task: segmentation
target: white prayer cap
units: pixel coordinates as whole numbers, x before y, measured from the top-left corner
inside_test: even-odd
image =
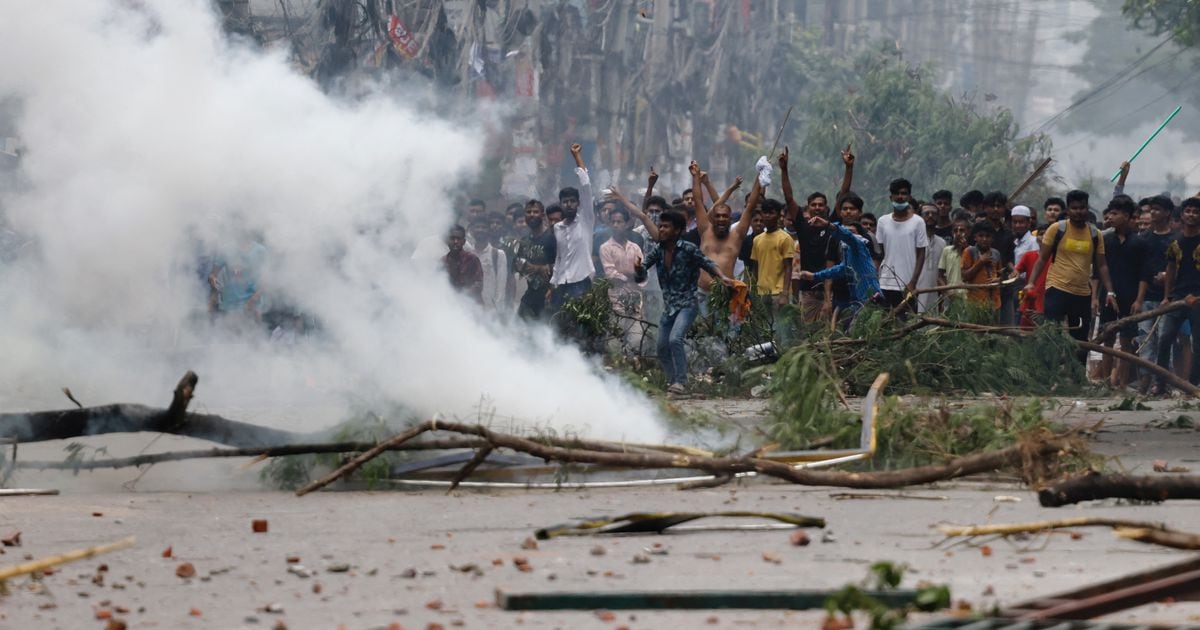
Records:
[[[1022,205],[1017,205],[1012,208],[1011,212],[1011,216],[1015,217],[1017,216],[1030,217],[1032,216],[1030,208],[1026,206]]]

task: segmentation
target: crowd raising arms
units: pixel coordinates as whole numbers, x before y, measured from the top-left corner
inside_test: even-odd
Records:
[[[1076,338],[1089,339],[1094,316],[1111,321],[1157,305],[1148,295],[1200,294],[1200,263],[1188,268],[1200,239],[1200,198],[1185,200],[1179,230],[1163,229],[1169,218],[1180,218],[1171,200],[1160,195],[1135,203],[1122,192],[1130,168],[1123,162],[1116,195],[1105,210],[1106,234],[1095,227],[1087,193],[1071,190],[1065,203],[1053,196],[1044,205],[1047,222],[1039,226],[1032,208],[1012,204],[1003,194],[971,191],[961,196],[963,208],[953,210],[953,193],[940,189],[918,214],[914,207],[912,183],[899,177],[888,186],[889,208],[877,218],[863,211],[863,199],[852,191],[855,160],[850,144],[840,153],[845,171],[832,205],[822,193],[811,193],[802,209],[796,198],[789,170],[790,147],[784,146],[777,158],[783,202],[768,197],[771,164],[763,157],[739,216],[729,202],[743,183],[740,175],[721,193],[697,160],[688,164],[691,188],[674,209],[654,193],[659,174],[651,167],[640,206],[613,185],[608,188],[603,227],[597,229],[591,183],[580,144],[570,146],[581,188],[564,188],[558,193],[563,220],[552,223],[554,256],[543,264],[516,257],[513,272],[523,277],[550,276],[545,293],[550,315],[591,288],[593,276],[609,277],[622,287],[610,290],[613,300],[638,301],[638,317],[644,301],[647,317],[658,318],[658,351],[673,392],[682,391],[687,377],[683,339],[716,280],[726,287],[749,286],[749,292],[771,305],[772,317],[785,305],[796,304],[804,319],[826,321],[847,330],[849,321],[862,309],[876,303],[902,317],[919,309],[946,310],[971,295],[989,296],[972,304],[994,303],[993,323],[1028,326],[1037,321],[1060,322]],[[455,233],[446,266],[464,291],[475,292],[474,266],[464,261],[469,238]],[[923,288],[920,293],[934,292],[934,300],[914,300],[923,273],[934,273],[941,284],[960,277],[968,292]],[[529,238],[547,234],[540,201],[524,203]],[[1150,236],[1167,244],[1169,260],[1147,276],[1140,267],[1164,256],[1141,245]],[[1166,340],[1129,342],[1145,356],[1161,357]],[[608,252],[604,266],[588,264],[593,247]],[[1106,242],[1127,252],[1116,259],[1106,255]],[[927,246],[936,239],[935,258],[926,272]],[[637,219],[645,239],[630,232],[630,217]],[[652,289],[644,285],[652,268],[658,284]],[[1200,369],[1186,369],[1189,380],[1200,381]],[[688,212],[693,210],[695,231],[688,235]],[[1008,289],[1020,274],[1024,290]],[[522,318],[539,319],[540,313],[522,312]],[[1123,281],[1114,284],[1113,264]],[[1015,255],[1010,249],[1014,239],[1021,244]]]

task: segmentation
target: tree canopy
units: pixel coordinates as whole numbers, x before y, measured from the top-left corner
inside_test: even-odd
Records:
[[[1192,47],[1200,45],[1200,3],[1193,0],[1125,0],[1122,10],[1125,15],[1131,18],[1135,27],[1148,30],[1155,35],[1170,33],[1178,44]]]
[[[945,187],[958,195],[971,189],[1011,191],[1050,153],[1051,143],[1046,135],[1023,136],[1009,111],[980,108],[973,100],[953,98],[934,84],[929,68],[912,68],[895,52],[870,48],[843,60],[824,52],[822,81],[811,81],[823,88],[805,93],[802,99],[803,119],[794,136],[797,171],[796,178],[806,190],[830,190],[841,175],[839,152],[849,142],[858,156],[853,189],[870,203],[885,199],[890,180],[901,176],[913,182],[915,196],[926,199],[935,191]],[[793,56],[802,71],[812,67],[817,50],[799,50]],[[1046,181],[1044,177],[1041,185],[1028,193],[1037,199]]]

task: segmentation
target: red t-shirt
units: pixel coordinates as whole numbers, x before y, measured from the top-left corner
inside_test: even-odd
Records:
[[[1051,265],[1048,260],[1041,273],[1034,283],[1035,288],[1032,295],[1026,293],[1024,301],[1021,306],[1022,311],[1044,312],[1044,298],[1047,275]],[[1039,252],[1035,250],[1024,253],[1014,267],[1017,272],[1025,274],[1027,284],[1029,277],[1032,273],[1037,261]],[[1022,325],[1026,324],[1023,317]]]

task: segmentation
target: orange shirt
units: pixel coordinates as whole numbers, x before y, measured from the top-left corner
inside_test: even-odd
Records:
[[[972,245],[963,251],[961,264],[964,281],[970,284],[985,284],[993,282],[998,278],[1000,271],[1000,255],[997,249],[991,249],[991,263],[985,265],[975,272],[975,276],[969,276],[968,272],[979,260],[979,249]],[[968,289],[967,296],[969,301],[977,304],[986,305],[999,309],[1001,301],[998,286],[989,288],[982,288]]]

